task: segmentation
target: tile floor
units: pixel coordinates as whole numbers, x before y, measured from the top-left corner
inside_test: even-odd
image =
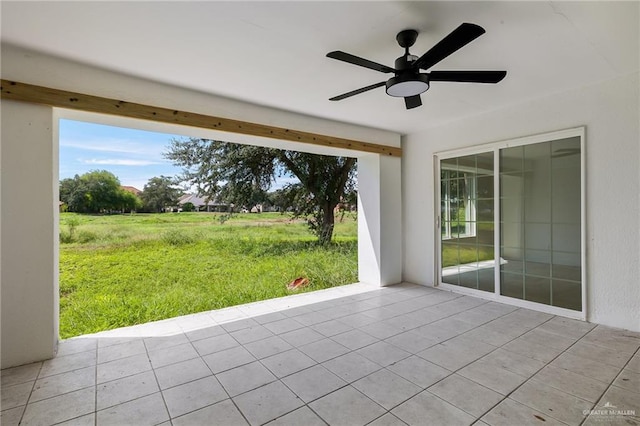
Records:
[[[594,325],[444,291],[411,285],[377,288],[358,284],[182,317],[61,341],[57,358],[2,371],[1,425],[265,425],[401,425],[405,424],[454,425],[526,425],[531,424],[562,425],[640,424],[640,334]]]

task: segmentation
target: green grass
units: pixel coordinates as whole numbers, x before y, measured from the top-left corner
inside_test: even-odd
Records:
[[[221,224],[218,213],[180,213],[91,216],[61,213],[61,240],[70,242],[60,244],[60,335],[64,338],[188,314],[287,295],[286,284],[298,276],[309,277],[310,285],[303,291],[312,291],[357,281],[357,221],[346,216],[343,223],[337,223],[333,244],[325,248],[318,246],[302,221],[291,221],[288,217],[276,213],[240,214]],[[68,223],[76,224],[71,238]]]

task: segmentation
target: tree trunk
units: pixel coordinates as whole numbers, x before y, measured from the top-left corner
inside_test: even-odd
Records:
[[[324,246],[329,244],[331,242],[334,229],[335,219],[334,215],[334,211],[335,205],[331,206],[328,202],[322,206],[322,210],[321,214],[322,219],[321,223],[318,224],[319,228],[319,233],[318,237],[320,245]]]

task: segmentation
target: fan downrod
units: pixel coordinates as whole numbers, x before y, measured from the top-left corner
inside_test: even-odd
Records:
[[[396,39],[399,45],[403,48],[407,49],[412,46],[413,46],[417,38],[418,34],[417,30],[408,29],[402,31],[397,34]]]

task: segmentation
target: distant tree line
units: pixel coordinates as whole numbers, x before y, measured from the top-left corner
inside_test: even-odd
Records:
[[[80,213],[106,213],[138,211],[143,212],[162,212],[165,207],[177,205],[179,198],[183,195],[183,191],[176,186],[172,178],[164,176],[156,177],[150,179],[139,196],[122,188],[119,179],[111,172],[104,170],[95,170],[83,174],[61,180],[59,189],[60,199],[68,211]]]
[[[270,206],[278,211],[291,213],[295,217],[304,218],[321,245],[331,243],[334,229],[336,211],[355,205],[357,196],[356,182],[357,164],[355,158],[320,155],[195,138],[172,140],[164,156],[183,169],[182,176],[175,178],[164,176],[150,178],[139,197],[123,189],[117,177],[106,170],[93,171],[60,181],[60,200],[65,203],[69,211],[84,213],[101,213],[135,211],[160,212],[177,207],[183,191],[177,187],[178,180],[197,188],[198,195],[208,200],[226,204],[231,212],[245,209],[250,210],[257,205]],[[274,192],[267,192],[278,177],[296,177],[298,182],[289,184]],[[196,207],[189,205],[187,211]]]
[[[60,201],[66,204],[68,210],[80,213],[96,213],[118,211],[129,211],[136,210],[142,207],[142,202],[136,195],[123,189],[117,177],[111,173],[105,170],[94,170],[80,176],[76,175],[72,178],[64,179],[60,181]]]

